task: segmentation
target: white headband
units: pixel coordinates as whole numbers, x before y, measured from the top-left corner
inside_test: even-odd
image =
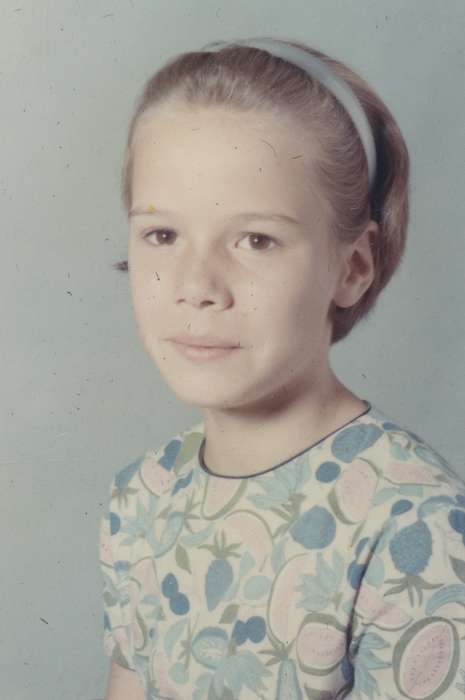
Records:
[[[290,62],[299,67],[315,78],[331,92],[346,109],[358,133],[364,148],[368,165],[369,185],[371,190],[376,172],[376,150],[372,131],[364,110],[359,100],[350,86],[329,67],[324,61],[300,48],[271,39],[259,39],[249,40],[235,40],[231,42],[213,42],[202,49],[204,51],[216,51],[228,46],[238,45],[261,49],[267,51],[271,54]]]

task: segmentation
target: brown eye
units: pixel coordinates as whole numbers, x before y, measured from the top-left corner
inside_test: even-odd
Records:
[[[149,231],[143,235],[143,240],[147,239],[151,236],[153,236],[155,241],[153,244],[157,246],[163,246],[164,244],[169,242],[169,236],[174,232],[170,229],[161,228],[159,229],[155,229]]]
[[[259,233],[249,233],[245,235],[245,240],[250,240],[252,245],[251,249],[259,252],[263,250],[267,251],[268,250],[276,245],[274,239],[267,235]],[[260,244],[260,240],[264,244],[262,245]]]

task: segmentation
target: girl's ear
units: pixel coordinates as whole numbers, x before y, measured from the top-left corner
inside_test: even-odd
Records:
[[[333,300],[337,307],[348,308],[356,304],[370,286],[375,276],[374,259],[375,239],[379,232],[379,225],[374,221],[370,221],[362,233],[354,243],[343,247],[341,255],[341,270],[339,280]]]

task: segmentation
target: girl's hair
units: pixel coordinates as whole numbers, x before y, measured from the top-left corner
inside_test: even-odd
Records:
[[[330,92],[299,67],[259,49],[231,44],[220,50],[181,53],[164,65],[147,81],[136,103],[129,129],[122,170],[121,191],[124,208],[128,214],[132,204],[133,136],[140,117],[151,108],[178,100],[191,107],[223,106],[239,112],[265,112],[282,119],[290,116],[316,136],[321,146],[322,157],[313,160],[312,166],[332,213],[331,229],[335,242],[353,243],[359,236],[371,218],[379,224],[379,231],[372,241],[375,274],[373,282],[356,304],[349,308],[341,308],[332,303],[328,314],[332,324],[331,345],[345,338],[355,325],[372,310],[379,294],[390,280],[401,261],[405,247],[409,212],[408,190],[409,182],[409,154],[404,138],[390,110],[366,82],[347,66],[322,52],[297,41],[285,42],[301,48],[326,62],[332,70],[347,82],[360,100],[372,129],[376,147],[377,171],[370,195],[366,157],[358,134],[347,112]],[[127,260],[113,264],[116,269],[128,271]]]

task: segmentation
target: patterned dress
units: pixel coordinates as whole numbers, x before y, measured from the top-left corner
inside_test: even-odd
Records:
[[[162,698],[176,700],[319,700],[360,699],[465,700],[465,483],[441,456],[422,439],[365,401],[366,412],[290,459],[254,477],[223,477],[209,472],[203,458],[204,444],[203,422],[181,432],[155,452],[151,450],[116,474],[111,484],[109,508],[100,525],[100,564],[103,580],[104,650],[115,662],[138,673],[147,700]]]

